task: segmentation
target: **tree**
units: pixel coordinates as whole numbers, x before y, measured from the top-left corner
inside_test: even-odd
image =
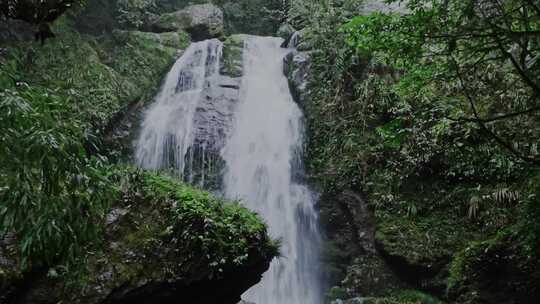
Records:
[[[448,119],[462,123],[473,122],[479,126],[483,134],[505,149],[515,158],[530,164],[540,165],[540,155],[537,150],[540,132],[540,4],[532,0],[410,0],[407,5],[409,12],[402,14],[375,14],[357,17],[344,27],[350,44],[361,53],[372,55],[404,72],[400,82],[410,85],[411,89],[429,86],[449,100],[455,100],[460,105]]]
[[[54,37],[54,35],[49,26],[49,25],[76,4],[81,4],[85,2],[85,0],[2,0],[0,3],[0,14],[7,18],[22,20],[36,26],[35,40],[40,40],[43,45],[46,39]]]

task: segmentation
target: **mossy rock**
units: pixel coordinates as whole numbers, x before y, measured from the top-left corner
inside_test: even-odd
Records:
[[[460,303],[536,303],[540,296],[540,262],[533,256],[529,255],[517,239],[505,231],[488,240],[472,242],[465,248],[454,256],[450,269],[450,275],[448,279],[448,292],[452,298],[457,298]]]
[[[215,198],[209,194],[176,182],[172,179],[151,173],[131,171],[124,185],[124,197],[115,207],[109,216],[107,248],[91,257],[86,272],[80,281],[89,293],[81,296],[97,299],[123,289],[121,297],[131,297],[127,295],[151,282],[166,282],[182,286],[201,281],[221,280],[245,268],[259,269],[261,263],[264,269],[277,253],[277,246],[267,235],[266,225],[253,213],[234,203],[229,203]],[[262,273],[255,271],[253,277],[258,278]],[[155,294],[153,299],[159,299],[160,295]],[[113,279],[103,280],[104,275]],[[101,292],[109,289],[108,293]]]
[[[194,41],[200,41],[206,39],[215,38],[223,36],[224,28],[223,13],[220,8],[212,4],[200,4],[196,5],[191,5],[179,11],[174,12],[161,15],[153,24],[152,27],[156,32],[169,32],[183,30],[189,32]]]
[[[227,37],[223,44],[223,51],[221,64],[220,69],[220,74],[235,78],[243,76],[243,52],[245,41],[249,36],[247,35],[239,34]]]
[[[163,14],[154,22],[153,27],[155,31],[162,32],[170,32],[187,29],[191,24],[192,20],[190,16],[186,12],[180,11],[181,12]]]
[[[372,297],[360,298],[356,298],[345,301],[341,301],[339,304],[444,304],[441,301],[429,295],[419,291],[413,290],[399,290],[392,296],[381,298]],[[338,302],[333,302],[333,304],[338,304]]]
[[[387,296],[408,286],[400,280],[393,272],[386,263],[380,256],[373,254],[365,254],[358,257],[347,270],[347,275],[341,285],[347,289],[351,295],[361,295],[367,297],[380,297]]]
[[[125,43],[131,43],[146,49],[160,48],[164,50],[167,48],[172,48],[173,50],[186,49],[191,42],[188,34],[182,31],[176,32],[155,33],[136,31],[126,31],[116,30],[112,32],[116,38]]]
[[[296,31],[292,25],[288,23],[283,23],[279,28],[276,34],[277,34],[277,36],[282,38],[283,40],[288,41],[290,38]]]
[[[376,214],[377,218],[375,241],[378,249],[397,272],[411,281],[418,282],[426,278],[433,278],[448,265],[454,253],[462,249],[468,242],[477,236],[466,228],[465,219],[449,217],[444,211],[411,216],[383,210],[378,210]]]
[[[238,303],[241,294],[259,281],[273,259],[278,253],[278,245],[267,235],[267,227],[257,215],[235,203],[218,199],[210,194],[182,184],[169,177],[129,168],[119,170],[121,197],[111,208],[103,227],[105,233],[102,246],[89,247],[88,255],[77,265],[52,267],[47,272],[25,278],[30,287],[18,293],[24,303],[106,303],[175,303],[181,298],[183,303]]]

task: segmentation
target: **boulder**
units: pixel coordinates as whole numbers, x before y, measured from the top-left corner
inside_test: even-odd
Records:
[[[131,45],[140,45],[141,47],[152,48],[159,48],[163,49],[167,47],[177,50],[184,50],[189,46],[190,42],[189,36],[184,32],[171,32],[157,33],[137,31],[132,31],[114,30],[112,33],[117,42],[124,43],[128,43]]]
[[[409,1],[402,1],[391,3],[386,3],[386,1],[380,0],[368,0],[363,2],[363,6],[359,12],[363,15],[368,15],[375,12],[388,13],[393,13],[404,14],[408,12],[407,5]]]
[[[194,41],[199,41],[212,38],[220,37],[223,35],[224,25],[223,13],[220,8],[212,4],[201,4],[199,5],[191,5],[182,10],[171,13],[161,15],[152,25],[153,30],[157,32],[168,32],[182,30],[188,31]]]
[[[103,246],[97,246],[84,258],[78,260],[82,265],[66,267],[62,266],[43,267],[21,275],[18,254],[12,252],[13,241],[3,239],[0,243],[0,303],[47,304],[51,303],[118,304],[184,303],[189,304],[237,304],[244,292],[259,281],[277,252],[277,248],[266,234],[266,226],[253,214],[238,205],[228,204],[205,193],[176,182],[171,178],[127,168],[121,197],[114,205],[103,223],[104,233]]]

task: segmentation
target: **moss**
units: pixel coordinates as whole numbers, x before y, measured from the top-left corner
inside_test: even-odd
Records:
[[[439,300],[433,297],[432,296],[416,290],[402,290],[394,296],[394,299],[400,303],[407,303],[430,304],[440,304],[443,303]]]
[[[362,302],[358,302],[350,301],[350,304],[360,303],[365,304],[442,304],[443,302],[429,295],[419,291],[415,290],[399,290],[392,296],[384,298],[364,298]]]
[[[449,217],[445,212],[438,212],[412,217],[408,217],[404,214],[394,213],[378,210],[377,214],[377,227],[375,238],[384,251],[390,255],[403,257],[410,265],[424,265],[427,267],[431,267],[441,261],[449,260],[455,251],[465,246],[468,240],[474,238],[474,234],[467,230],[467,226],[464,219]]]
[[[105,294],[102,290],[114,290],[121,287],[136,286],[149,281],[157,282],[182,280],[186,283],[206,279],[220,278],[223,273],[261,261],[269,261],[278,254],[278,244],[268,237],[266,226],[257,215],[235,203],[224,201],[216,198],[209,193],[184,185],[168,177],[135,169],[121,169],[120,177],[124,195],[113,207],[120,216],[106,227],[107,233],[107,246],[92,253],[89,257],[86,269],[79,270],[77,278],[71,273],[66,274],[71,285],[66,287],[64,297],[83,297],[95,298]],[[89,292],[81,295],[81,290]],[[111,279],[103,280],[104,275]]]
[[[533,303],[540,295],[540,266],[537,258],[528,254],[525,246],[519,242],[509,229],[502,231],[494,237],[484,241],[471,242],[467,247],[456,254],[451,264],[448,279],[448,291],[451,297],[457,298],[464,303],[496,302],[500,298],[514,299],[517,303]]]
[[[161,31],[176,31],[185,29],[191,25],[192,20],[189,14],[176,12],[174,13],[170,13],[161,15],[158,20],[154,23],[154,27],[155,27]]]
[[[243,74],[243,56],[242,58],[243,53],[244,43],[247,36],[245,35],[232,35],[225,40],[223,44],[223,51],[220,72],[231,77],[241,77]]]
[[[388,296],[406,287],[406,285],[397,277],[380,256],[373,254],[364,254],[357,258],[347,270],[347,276],[342,282],[342,286],[346,288],[352,295],[356,294],[371,297],[383,297]]]
[[[133,101],[142,100],[150,100],[157,90],[161,80],[175,60],[178,50],[186,48],[189,44],[189,36],[184,32],[159,34],[153,33],[117,31],[111,36],[96,37],[78,33],[68,18],[60,18],[52,28],[58,38],[48,40],[44,46],[31,42],[22,42],[8,47],[11,60],[17,64],[20,80],[31,85],[38,85],[52,89],[72,103],[73,113],[84,124],[94,130],[101,131],[115,115]]]

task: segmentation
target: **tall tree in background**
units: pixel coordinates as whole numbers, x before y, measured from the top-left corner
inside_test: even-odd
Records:
[[[447,118],[458,123],[476,123],[485,135],[515,158],[530,164],[540,165],[538,147],[540,133],[540,2],[531,0],[410,0],[407,5],[409,11],[403,14],[375,14],[357,17],[344,28],[351,44],[364,54],[373,54],[381,60],[405,72],[401,81],[410,87],[411,98],[421,88],[429,87],[436,91],[438,96],[445,98],[445,106],[451,107]]]

